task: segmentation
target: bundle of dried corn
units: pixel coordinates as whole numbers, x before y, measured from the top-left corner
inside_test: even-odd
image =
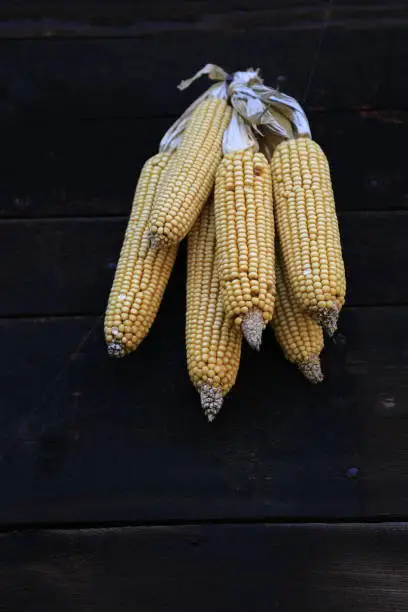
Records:
[[[260,349],[263,331],[270,322],[285,356],[313,383],[323,381],[319,357],[324,345],[322,326],[331,336],[336,329],[338,316],[344,303],[346,284],[339,231],[327,159],[318,144],[313,141],[305,112],[296,100],[264,84],[257,70],[250,69],[229,75],[220,67],[209,64],[178,86],[183,90],[203,74],[216,82],[194,101],[162,137],[159,152],[147,161],[140,174],[129,220],[105,315],[105,334],[109,355],[121,357],[135,350],[147,334],[155,318],[173,267],[180,241],[188,235],[186,331],[187,366],[191,380],[199,392],[204,413],[211,422],[222,407],[223,398],[234,385],[238,374],[243,335],[252,348]]]

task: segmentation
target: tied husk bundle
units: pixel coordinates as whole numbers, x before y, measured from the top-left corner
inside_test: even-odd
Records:
[[[328,162],[320,146],[313,140],[305,111],[295,99],[264,84],[258,70],[249,69],[229,75],[219,66],[208,64],[189,79],[179,83],[181,91],[204,74],[214,83],[193,102],[163,136],[157,153],[147,160],[140,173],[105,316],[105,335],[109,356],[122,357],[134,351],[147,335],[157,313],[177,255],[179,243],[187,237],[186,348],[189,375],[201,398],[201,403],[208,420],[212,421],[221,408],[224,397],[236,383],[243,339],[255,350],[260,350],[264,328],[271,326],[286,358],[296,365],[311,383],[323,381],[320,358],[324,345],[324,331],[333,336],[345,298],[346,284],[340,237]]]

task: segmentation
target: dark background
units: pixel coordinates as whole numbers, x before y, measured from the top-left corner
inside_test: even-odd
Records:
[[[0,289],[0,403],[0,609],[8,612],[55,611],[281,611],[346,612],[358,610],[385,612],[408,610],[408,250],[408,81],[408,3],[395,1],[213,0],[55,2],[6,2],[0,6]],[[135,354],[119,362],[109,361],[103,343],[102,318],[139,169],[146,158],[155,152],[164,130],[208,84],[203,81],[181,94],[175,86],[209,61],[231,70],[261,66],[265,81],[298,98],[308,113],[314,138],[323,146],[331,163],[348,277],[348,297],[334,341],[328,342],[323,361],[327,382],[313,389],[282,356],[270,332],[259,356],[245,347],[239,379],[214,425],[207,425],[186,371],[184,352],[184,313],[185,253],[182,249],[159,315],[149,336]]]

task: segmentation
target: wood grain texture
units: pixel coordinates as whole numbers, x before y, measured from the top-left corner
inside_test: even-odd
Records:
[[[408,512],[408,473],[406,447],[407,426],[408,308],[346,308],[335,342],[328,342],[323,361],[327,381],[317,388],[309,385],[283,358],[270,330],[259,355],[245,349],[238,381],[215,423],[209,426],[201,412],[198,397],[187,376],[184,351],[184,298],[173,286],[152,329],[136,353],[121,361],[107,359],[100,320],[90,317],[0,321],[0,341],[7,351],[0,373],[3,406],[0,412],[0,479],[3,484],[0,524],[45,522],[152,521],[279,517],[361,517],[379,514],[400,516]]]
[[[11,288],[2,297],[0,304],[0,316],[75,314],[98,314],[104,311],[121,245],[127,220],[120,218],[84,218],[80,219],[39,220],[4,220],[0,222],[0,258],[8,264],[0,268],[0,285]],[[347,304],[352,305],[377,305],[399,303],[408,303],[408,252],[404,245],[408,229],[408,213],[403,211],[391,213],[343,213],[339,218],[348,277],[348,289]],[[185,261],[182,252],[179,256],[180,264],[169,282],[180,288],[178,293],[183,294]]]
[[[264,612],[276,609],[285,612],[301,611],[330,612],[368,611],[373,612],[406,612],[408,608],[408,587],[406,578],[408,527],[406,523],[377,525],[227,525],[43,531],[18,533],[0,536],[0,610],[33,612],[39,609],[86,612],[90,610],[132,612],[162,612],[171,610],[205,612],[211,609],[232,612],[236,610]]]
[[[209,61],[220,64],[231,71],[254,65],[262,68],[266,82],[276,86],[279,76],[282,89],[312,107],[344,109],[365,107],[386,108],[407,108],[408,89],[401,86],[401,75],[406,64],[408,52],[407,28],[404,20],[391,26],[384,21],[372,28],[359,28],[357,24],[327,26],[322,44],[316,56],[321,32],[315,29],[304,29],[294,33],[269,28],[270,22],[263,17],[258,27],[223,28],[217,31],[212,29],[173,31],[172,27],[165,31],[141,34],[135,38],[11,40],[1,42],[2,60],[0,67],[0,115],[2,124],[7,125],[19,121],[57,118],[64,121],[72,117],[148,117],[178,114],[203,90],[204,84],[197,85],[181,95],[176,85]]]
[[[33,125],[23,123],[2,129],[2,145],[7,154],[3,159],[3,175],[0,184],[0,218],[56,217],[112,215],[127,215],[139,172],[144,161],[156,152],[160,139],[172,122],[172,118],[157,118],[149,120],[57,122]],[[408,113],[395,111],[359,111],[347,113],[326,112],[310,112],[309,118],[314,138],[321,144],[330,161],[338,211],[408,209],[408,180],[405,156],[401,155],[408,137]]]

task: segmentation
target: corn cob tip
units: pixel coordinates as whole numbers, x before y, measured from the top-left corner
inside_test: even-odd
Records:
[[[336,304],[332,308],[325,308],[320,311],[317,318],[318,323],[319,323],[330,337],[332,337],[336,331],[338,322],[339,314],[339,310]]]
[[[213,421],[220,410],[223,403],[223,399],[221,391],[209,385],[205,384],[201,386],[200,393],[201,405],[203,409],[204,413],[210,423]]]
[[[259,351],[261,346],[262,340],[262,334],[265,327],[263,316],[261,311],[257,309],[251,309],[245,316],[242,322],[241,327],[242,332],[246,340],[251,347],[255,350]]]
[[[297,363],[298,368],[308,381],[314,384],[324,381],[324,377],[322,372],[321,367],[320,359],[318,355],[311,355],[307,360]]]
[[[125,355],[125,350],[123,346],[118,342],[109,342],[107,345],[107,350],[109,357],[120,358],[124,357]]]

